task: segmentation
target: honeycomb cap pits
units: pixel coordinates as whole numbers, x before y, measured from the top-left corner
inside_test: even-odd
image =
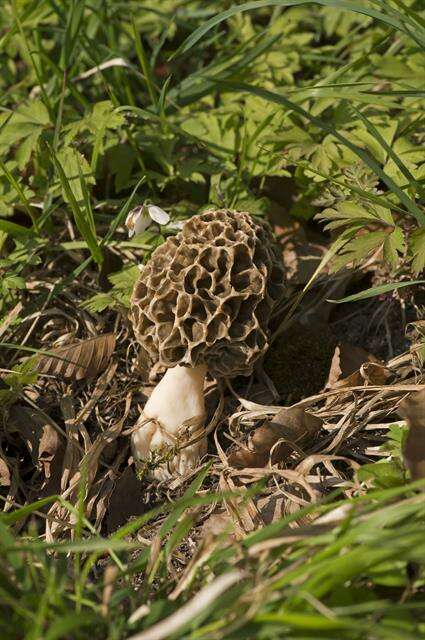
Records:
[[[225,210],[211,210],[188,219],[178,234],[167,239],[153,254],[142,270],[133,290],[131,310],[136,337],[150,361],[166,367],[207,365],[209,371],[214,377],[248,375],[257,359],[265,353],[268,347],[270,315],[283,290],[283,267],[279,256],[275,251],[273,237],[268,226],[253,219],[248,213]]]

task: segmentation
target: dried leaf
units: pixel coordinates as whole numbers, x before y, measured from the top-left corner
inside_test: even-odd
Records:
[[[105,568],[103,586],[102,600],[101,611],[103,617],[107,617],[109,610],[109,605],[113,592],[115,584],[119,571],[117,566],[113,565],[110,565]]]
[[[6,317],[2,320],[2,324],[0,326],[0,339],[4,335],[11,325],[16,319],[19,315],[23,308],[23,304],[19,301],[6,315]]]
[[[270,459],[273,464],[285,460],[295,448],[303,447],[314,437],[321,427],[322,421],[300,407],[282,408],[275,416],[272,421],[265,421],[250,437],[247,448],[241,448],[229,455],[229,465],[238,468],[253,468],[264,467]]]
[[[361,374],[360,369],[366,363],[373,363],[383,365],[376,357],[359,347],[346,343],[340,343],[335,349],[334,355],[332,359],[328,380],[326,388],[336,388],[348,386],[360,386],[364,384],[364,379]]]
[[[79,380],[86,378],[94,377],[106,368],[115,349],[115,335],[111,333],[81,341],[78,343],[50,350],[52,355],[40,357],[37,364],[37,371],[42,374],[56,375],[68,379]]]
[[[61,441],[59,435],[43,414],[35,409],[21,405],[14,405],[10,410],[9,414],[8,427],[11,432],[17,432],[24,441],[30,453],[34,465],[43,471],[46,479],[50,478],[51,474],[51,467],[53,460],[61,445]]]
[[[425,477],[425,389],[411,394],[399,405],[398,412],[407,422],[409,429],[404,446],[403,455],[405,464],[411,474],[413,481]]]
[[[0,453],[0,487],[3,486],[10,486],[11,482],[10,471],[7,462],[6,458],[2,455]]]
[[[224,505],[228,514],[230,520],[232,524],[232,531],[235,539],[240,540],[244,538],[246,534],[255,530],[261,523],[253,499],[246,495],[247,489],[239,484],[237,477],[235,479],[229,474],[221,474],[219,482],[219,490],[223,492],[233,492],[238,490],[239,496],[235,497],[230,497],[224,501]]]
[[[286,268],[287,280],[289,284],[297,286],[306,284],[313,275],[320,263],[326,251],[326,247],[308,242],[301,242],[290,238],[284,243],[282,254],[283,262]]]
[[[281,520],[285,513],[285,500],[283,496],[278,494],[275,494],[262,497],[257,501],[256,505],[264,523],[267,525]]]
[[[81,476],[79,467],[82,457],[81,447],[79,445],[79,429],[80,425],[75,423],[75,411],[73,399],[68,395],[63,395],[60,401],[60,407],[65,422],[67,438],[65,451],[62,464],[61,487],[61,492],[63,492],[69,487],[74,487],[74,496],[76,486]]]
[[[208,519],[203,523],[202,530],[202,534],[203,538],[209,536],[213,537],[218,536],[225,533],[234,538],[233,534],[235,527],[233,522],[228,513],[223,511],[223,512],[214,513],[210,515]]]
[[[165,640],[180,631],[181,628],[188,624],[201,612],[208,609],[212,604],[216,600],[227,591],[235,584],[245,578],[245,573],[240,570],[227,572],[219,576],[210,582],[199,591],[189,601],[182,605],[167,617],[156,623],[150,627],[132,637],[138,640]]]
[[[384,365],[380,363],[376,362],[368,362],[361,365],[360,371],[362,378],[371,384],[380,386],[384,385],[391,379],[393,375],[391,371]]]

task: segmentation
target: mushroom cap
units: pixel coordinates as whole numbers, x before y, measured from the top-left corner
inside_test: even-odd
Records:
[[[224,209],[202,213],[187,220],[178,234],[169,238],[154,251],[149,261],[143,267],[134,288],[131,303],[132,319],[137,339],[151,362],[167,367],[179,365],[193,366],[205,363],[213,376],[249,375],[256,360],[264,354],[268,347],[270,315],[277,301],[281,296],[284,285],[283,266],[274,244],[274,240],[269,225],[256,221],[247,212],[235,212]]]

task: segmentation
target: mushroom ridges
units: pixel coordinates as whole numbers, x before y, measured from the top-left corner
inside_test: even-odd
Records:
[[[143,267],[132,296],[132,314],[136,337],[151,360],[167,367],[179,365],[195,366],[204,362],[212,376],[232,376],[251,373],[254,362],[268,349],[268,328],[271,312],[283,290],[283,267],[279,257],[274,250],[272,233],[264,224],[256,222],[249,214],[220,210],[207,212],[191,218],[185,223],[181,232],[156,249],[148,263]]]

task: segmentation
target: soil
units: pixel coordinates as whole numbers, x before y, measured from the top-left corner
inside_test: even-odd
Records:
[[[265,358],[264,369],[274,384],[283,405],[290,405],[310,396],[320,393],[324,388],[328,378],[331,361],[337,344],[343,343],[361,348],[384,362],[408,350],[410,342],[406,334],[408,323],[417,320],[417,312],[412,304],[403,302],[390,295],[358,302],[334,305],[328,323],[305,324],[295,323],[271,346]]]
[[[270,348],[265,359],[264,369],[273,382],[283,404],[290,405],[306,397],[319,393],[326,383],[332,358],[337,342],[335,337],[327,325],[321,324],[306,326],[297,323],[291,326]]]

